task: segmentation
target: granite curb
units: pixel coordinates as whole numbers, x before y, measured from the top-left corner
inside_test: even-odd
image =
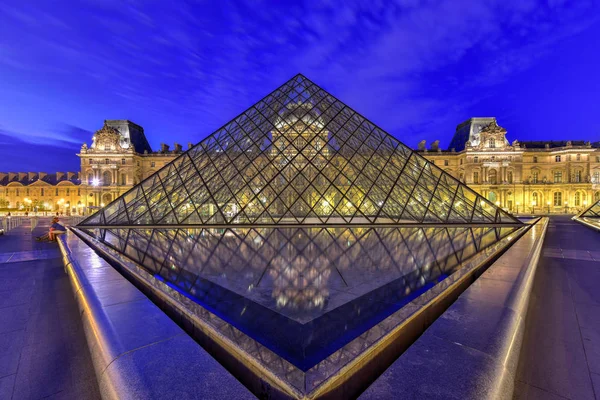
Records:
[[[400,357],[361,395],[359,399],[383,399],[390,398],[423,399],[512,399],[516,374],[530,295],[549,219],[543,218],[538,221],[477,279],[425,332],[404,354]]]
[[[107,399],[129,399],[150,398],[173,399],[222,398],[251,399],[255,398],[241,383],[203,349],[157,306],[132,284],[70,231],[60,236],[58,242],[63,258],[64,265],[77,301],[102,398]]]

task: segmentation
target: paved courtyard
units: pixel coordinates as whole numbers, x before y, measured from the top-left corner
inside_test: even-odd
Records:
[[[28,222],[0,237],[0,399],[100,399],[99,392],[81,321],[68,277],[64,274],[62,261],[57,244],[36,242],[34,238],[48,230],[48,219],[41,220],[39,225],[32,233]]]
[[[519,367],[515,397],[519,399],[575,399],[580,400],[600,398],[600,234],[566,217],[560,216],[551,218],[535,280],[526,326],[525,337]]]

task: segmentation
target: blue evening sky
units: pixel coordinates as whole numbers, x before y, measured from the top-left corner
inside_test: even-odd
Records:
[[[36,171],[79,170],[76,152],[107,119],[129,119],[143,126],[154,150],[161,142],[186,144],[199,141],[299,71],[413,148],[419,140],[439,140],[445,149],[458,123],[472,116],[495,116],[508,131],[509,140],[600,140],[600,5],[594,0],[467,0],[331,1],[220,1],[82,0],[78,1],[4,0],[0,4],[0,171]]]

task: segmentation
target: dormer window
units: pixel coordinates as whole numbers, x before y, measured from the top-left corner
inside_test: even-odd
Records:
[[[496,144],[495,139],[491,138],[490,140],[489,138],[489,147],[491,148],[495,148],[496,146]]]

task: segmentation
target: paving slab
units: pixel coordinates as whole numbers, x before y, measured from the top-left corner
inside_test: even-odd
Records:
[[[515,398],[543,398],[600,399],[600,387],[597,381],[597,373],[600,369],[600,284],[600,234],[566,217],[551,217],[544,245],[543,255],[538,266],[525,326],[525,335],[516,379],[522,383],[521,392],[515,391]]]
[[[40,220],[40,225],[32,231],[28,225],[15,228],[0,238],[0,273],[3,277],[0,281],[0,399],[32,399],[51,398],[100,400],[98,387],[84,333],[80,314],[62,263],[61,254],[56,243],[36,242],[33,237],[43,234],[48,228],[48,221]]]

